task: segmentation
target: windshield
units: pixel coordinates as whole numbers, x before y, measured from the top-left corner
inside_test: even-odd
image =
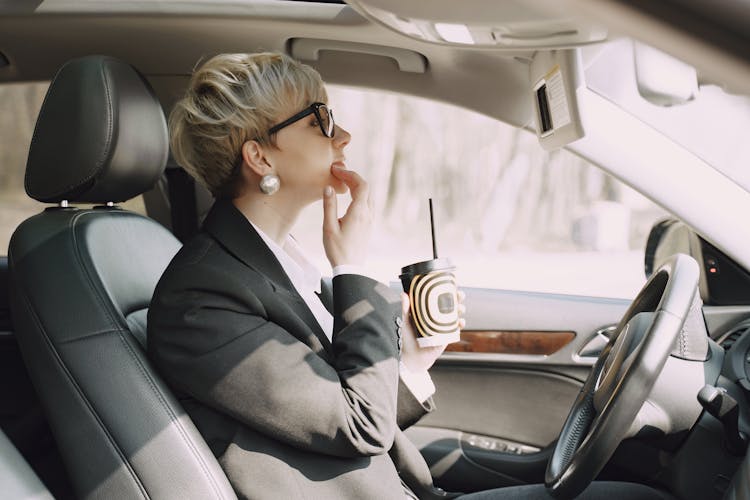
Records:
[[[698,90],[691,99],[684,103],[670,106],[653,104],[639,94],[636,78],[637,71],[623,61],[632,61],[633,57],[617,57],[618,64],[609,64],[613,52],[632,51],[632,41],[622,40],[610,45],[608,53],[604,53],[590,63],[585,72],[586,86],[657,130],[700,158],[746,190],[750,192],[750,143],[747,139],[750,128],[750,97],[728,93],[718,86],[698,80]]]

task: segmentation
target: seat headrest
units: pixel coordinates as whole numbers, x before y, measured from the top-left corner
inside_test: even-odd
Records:
[[[159,103],[147,81],[131,66],[114,58],[103,56],[90,56],[69,61],[58,72],[50,85],[36,123],[28,158],[25,181],[26,193],[40,202],[55,203],[63,200],[91,203],[122,202],[146,191],[158,180],[164,170],[168,153],[168,137],[165,118]]]

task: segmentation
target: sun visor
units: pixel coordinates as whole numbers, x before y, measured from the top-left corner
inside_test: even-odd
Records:
[[[533,104],[535,122],[534,126],[541,145],[546,151],[559,148],[583,137],[585,130],[580,111],[578,93],[585,85],[579,49],[574,49],[541,51],[536,53],[530,65],[530,98]]]

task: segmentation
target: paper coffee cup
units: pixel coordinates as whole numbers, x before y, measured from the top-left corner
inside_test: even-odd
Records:
[[[413,321],[417,331],[417,341],[420,347],[437,346],[455,342],[460,340],[457,287],[453,266],[449,259],[432,259],[432,260],[416,263],[402,268],[400,278],[404,290],[409,296]]]

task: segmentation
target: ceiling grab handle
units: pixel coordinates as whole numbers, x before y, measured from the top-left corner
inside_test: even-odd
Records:
[[[296,59],[315,61],[319,60],[321,51],[351,52],[385,57],[395,60],[400,71],[412,73],[425,73],[427,64],[423,55],[410,50],[385,46],[361,43],[353,43],[344,41],[317,39],[300,38],[291,40],[290,47],[290,55]]]

